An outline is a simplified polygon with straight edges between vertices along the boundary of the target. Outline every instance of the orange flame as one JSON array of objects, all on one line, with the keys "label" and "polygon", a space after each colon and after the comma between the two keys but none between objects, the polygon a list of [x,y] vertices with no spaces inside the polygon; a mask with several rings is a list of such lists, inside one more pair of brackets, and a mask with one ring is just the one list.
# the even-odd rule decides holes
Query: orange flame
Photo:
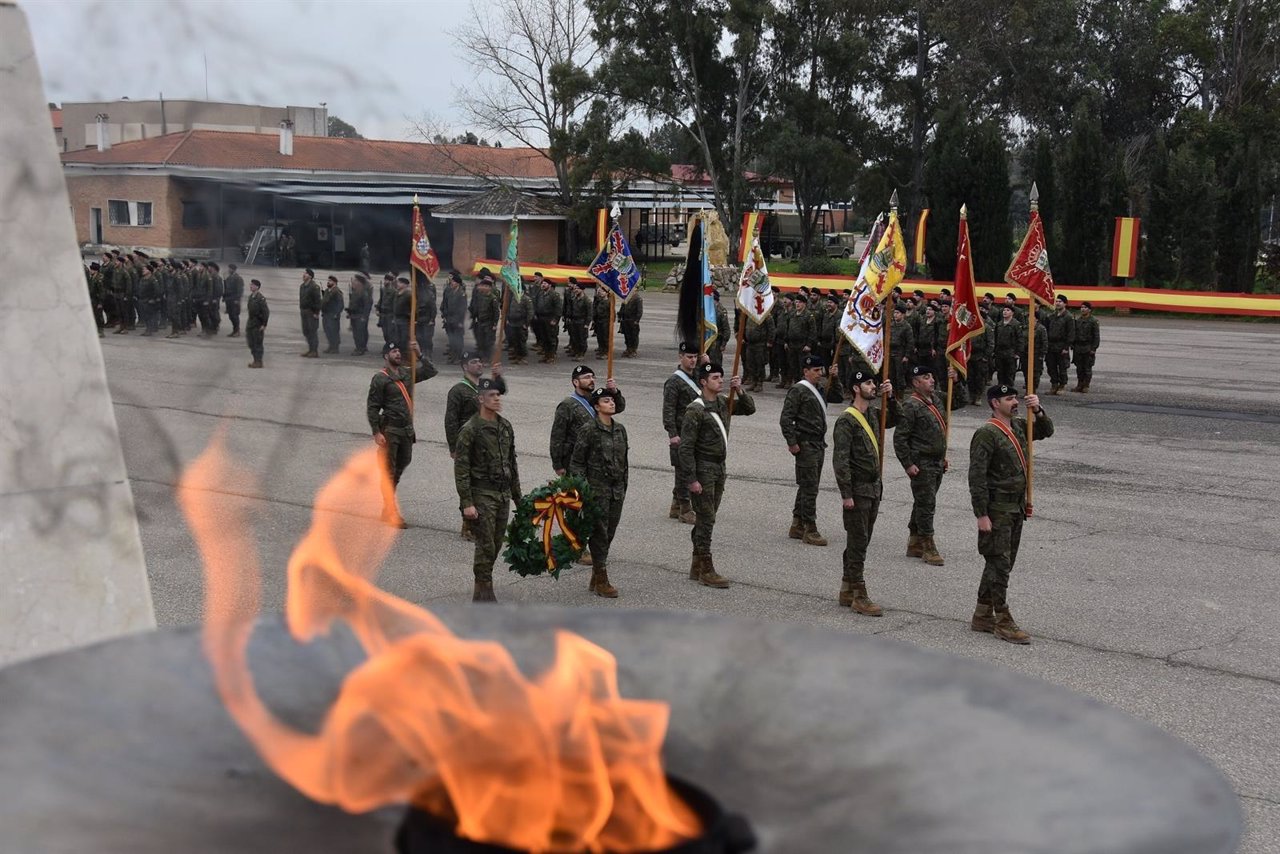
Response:
[{"label": "orange flame", "polygon": [[248,476],[232,467],[218,439],[183,474],[178,497],[205,564],[206,600],[204,647],[226,708],[266,762],[281,777],[311,798],[355,813],[405,802],[453,820],[462,837],[532,851],[638,851],[669,847],[700,833],[698,819],[668,786],[659,757],[670,714],[665,702],[622,699],[618,690],[615,659],[609,652],[570,632],[556,634],[556,662],[540,678],[526,679],[500,643],[457,638],[432,614],[375,587],[376,572],[393,541],[394,530],[357,514],[362,507],[377,506],[384,471],[373,449],[355,455],[318,494],[311,528],[289,561],[286,620],[293,637],[303,642],[328,631],[337,618],[348,623],[370,658],[348,675],[318,734],[300,732],[279,721],[258,697],[247,663],[247,646],[259,609],[260,575],[244,503],[226,499],[231,483],[243,485]]}]

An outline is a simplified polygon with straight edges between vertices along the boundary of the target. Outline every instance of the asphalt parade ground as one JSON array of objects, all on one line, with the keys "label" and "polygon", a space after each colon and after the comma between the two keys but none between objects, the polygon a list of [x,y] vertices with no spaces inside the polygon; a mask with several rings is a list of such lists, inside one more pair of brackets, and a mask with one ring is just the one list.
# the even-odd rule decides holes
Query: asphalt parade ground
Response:
[{"label": "asphalt parade ground", "polygon": [[[947,564],[937,568],[904,556],[911,497],[905,474],[889,453],[883,502],[866,564],[869,592],[886,611],[882,618],[863,617],[837,605],[844,534],[828,452],[818,510],[818,527],[832,545],[815,548],[787,538],[794,488],[793,469],[777,424],[784,393],[767,383],[755,416],[732,419],[729,478],[713,541],[716,566],[734,585],[717,591],[688,580],[691,528],[666,517],[673,481],[661,419],[661,390],[675,363],[675,296],[646,292],[639,358],[615,360],[615,377],[626,395],[631,474],[623,521],[612,548],[610,574],[622,597],[606,601],[587,592],[588,569],[574,566],[559,578],[519,578],[499,561],[494,578],[499,601],[601,608],[680,609],[876,634],[1008,667],[1079,691],[1157,725],[1193,745],[1225,772],[1239,795],[1248,826],[1242,852],[1280,852],[1280,549],[1277,545],[1277,497],[1280,493],[1280,324],[1144,317],[1101,317],[1102,341],[1090,394],[1043,395],[1057,433],[1035,447],[1035,517],[1027,523],[1009,591],[1012,612],[1034,642],[1020,648],[968,629],[982,566],[967,489],[968,443],[987,408],[969,407],[954,416],[949,473],[938,496],[937,542]],[[343,329],[342,355],[305,359],[296,298],[300,271],[241,269],[241,274],[262,279],[271,309],[264,370],[249,370],[244,338],[229,338],[226,317],[217,340],[106,334],[102,346],[140,524],[157,617],[164,626],[201,621],[201,562],[173,494],[180,472],[222,428],[233,454],[254,475],[214,504],[249,502],[264,573],[264,609],[281,608],[288,555],[308,528],[315,494],[351,454],[372,444],[364,410],[370,377],[381,365],[381,333],[371,322],[370,355],[353,357],[350,331]],[[460,539],[458,505],[443,429],[444,397],[461,373],[437,357],[441,375],[418,386],[414,459],[400,486],[401,507],[411,527],[400,534],[378,577],[382,588],[426,606],[470,601],[472,544]],[[555,365],[508,366],[504,414],[515,426],[522,485],[526,490],[552,477],[547,442],[555,404],[570,391],[571,362],[562,353]],[[990,775],[1018,757],[992,756]],[[603,383],[605,362],[588,358]],[[444,332],[436,328],[436,356],[443,352]],[[379,506],[362,511],[377,525]]]}]

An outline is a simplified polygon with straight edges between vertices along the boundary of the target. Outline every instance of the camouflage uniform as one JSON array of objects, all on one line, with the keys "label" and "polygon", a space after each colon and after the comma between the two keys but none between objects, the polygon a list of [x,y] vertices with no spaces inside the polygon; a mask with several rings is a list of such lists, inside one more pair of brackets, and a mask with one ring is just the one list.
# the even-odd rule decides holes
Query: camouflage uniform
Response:
[{"label": "camouflage uniform", "polygon": [[415,339],[419,344],[422,354],[429,359],[434,355],[433,343],[437,317],[437,293],[435,285],[423,274],[417,281],[415,332]]},{"label": "camouflage uniform", "polygon": [[1053,394],[1057,394],[1067,386],[1071,354],[1071,348],[1075,339],[1075,319],[1064,306],[1051,314],[1046,324],[1048,341],[1047,366]]},{"label": "camouflage uniform", "polygon": [[786,387],[790,387],[801,379],[801,365],[805,348],[814,337],[812,330],[811,316],[807,309],[795,308],[790,316],[787,326],[786,341],[787,345],[786,364],[784,375]]},{"label": "camouflage uniform", "polygon": [[501,314],[501,308],[497,297],[491,288],[487,294],[477,287],[472,303],[472,325],[476,346],[484,363],[493,358],[497,327]]},{"label": "camouflage uniform", "polygon": [[[550,456],[553,469],[557,472],[567,471],[580,432],[597,418],[590,400],[575,392],[561,401],[556,408],[550,435]],[[620,392],[616,392],[614,397],[616,405],[615,414],[621,414],[625,409],[625,400]]]},{"label": "camouflage uniform", "polygon": [[596,417],[578,431],[568,468],[571,474],[585,478],[592,488],[596,505],[601,511],[600,519],[589,534],[589,545],[594,575],[606,571],[611,543],[620,521],[628,485],[629,474],[627,433],[624,426],[615,419],[608,427]]},{"label": "camouflage uniform", "polygon": [[463,425],[457,437],[454,471],[460,510],[473,505],[479,516],[470,523],[475,536],[473,571],[476,582],[491,585],[493,565],[499,554],[509,518],[511,501],[520,501],[521,494],[516,457],[514,431],[511,423],[500,415],[490,422],[476,413]]},{"label": "camouflage uniform", "polygon": [[[321,308],[322,322],[327,344],[326,353],[339,353],[340,339],[341,320],[344,309],[344,302],[342,292],[335,283],[332,287],[326,287],[322,295]],[[408,349],[406,344],[404,351]]]},{"label": "camouflage uniform", "polygon": [[366,411],[367,419],[373,433],[383,435],[386,444],[379,448],[379,456],[389,476],[389,482],[383,485],[384,514],[394,513],[396,505],[395,492],[402,475],[412,460],[412,447],[416,440],[413,418],[414,381],[421,382],[436,376],[439,372],[430,362],[423,359],[419,363],[415,378],[411,379],[411,369],[405,365],[397,369],[384,368],[373,375],[367,396]]},{"label": "camouflage uniform", "polygon": [[542,293],[541,298],[535,301],[535,316],[541,336],[540,341],[543,353],[542,361],[550,363],[556,361],[559,344],[559,326],[563,305],[561,296],[551,284],[549,291]]},{"label": "camouflage uniform", "polygon": [[643,313],[643,299],[640,290],[635,290],[627,300],[618,307],[617,314],[625,346],[624,355],[629,355],[633,357],[637,355],[640,330],[640,323]]},{"label": "camouflage uniform", "polygon": [[[978,533],[978,550],[985,560],[972,627],[980,631],[994,631],[1006,639],[1014,639],[1001,631],[1003,620],[1013,632],[1021,633],[1008,611],[1007,586],[1017,557],[1025,514],[1026,472],[1022,457],[1002,429],[989,421],[976,430],[970,444],[969,489],[975,518],[986,516],[991,519],[991,531]],[[1033,438],[1038,440],[1053,436],[1053,423],[1043,411],[1034,418]],[[1010,426],[1025,456],[1028,445],[1024,418],[1014,418]],[[1022,633],[1022,643],[1028,637]]]},{"label": "camouflage uniform", "polygon": [[464,348],[464,333],[467,304],[465,289],[461,284],[450,282],[445,288],[439,309],[441,319],[447,338],[450,363],[457,363]]},{"label": "camouflage uniform", "polygon": [[[855,586],[862,585],[865,596],[864,574],[866,553],[874,528],[883,491],[880,466],[879,440],[873,441],[851,413],[849,407],[837,419],[833,429],[833,469],[841,499],[854,499],[853,509],[843,509],[843,523],[846,534],[846,545],[842,558],[843,569],[840,601],[842,605],[852,604]],[[874,433],[878,429],[880,408],[877,402],[873,402],[864,417]],[[897,419],[898,404],[891,398],[887,412],[887,427],[895,426]]]},{"label": "camouflage uniform", "polygon": [[227,316],[233,327],[229,337],[239,336],[240,330],[240,324],[241,304],[244,292],[244,281],[238,272],[233,272],[225,279],[223,287],[223,298]]},{"label": "camouflage uniform", "polygon": [[[687,406],[681,419],[680,435],[681,441],[678,447],[679,472],[686,490],[691,482],[698,481],[703,489],[700,494],[690,496],[696,516],[691,538],[694,556],[710,556],[713,530],[726,481],[727,433],[729,426],[727,419],[728,401],[726,395],[719,395],[715,401],[708,402],[700,395]],[[734,415],[749,416],[757,410],[749,393],[740,391],[735,400]],[[721,432],[719,424],[725,425],[725,435]]]},{"label": "camouflage uniform", "polygon": [[247,321],[245,325],[245,337],[255,364],[260,366],[263,360],[265,331],[269,318],[269,308],[266,298],[259,291],[250,293],[247,304]]},{"label": "camouflage uniform", "polygon": [[597,357],[603,357],[607,354],[610,328],[610,291],[602,286],[596,286],[592,304],[592,328],[597,344],[596,353]]},{"label": "camouflage uniform", "polygon": [[1032,370],[1028,371],[1025,366],[1026,354],[1028,348],[1027,331],[1028,327],[1022,327],[1019,342],[1019,350],[1023,363],[1023,373],[1033,394],[1037,389],[1043,373],[1045,364],[1045,358],[1048,348],[1048,334],[1044,323],[1037,320],[1034,330],[1034,345]]},{"label": "camouflage uniform", "polygon": [[751,390],[758,391],[765,380],[767,351],[775,333],[775,323],[772,313],[760,324],[749,318],[745,325],[744,336],[744,386],[751,386]]},{"label": "camouflage uniform", "polygon": [[909,523],[910,542],[909,551],[918,540],[924,554],[916,555],[910,551],[911,556],[922,556],[931,564],[942,565],[940,555],[936,561],[929,558],[931,550],[936,554],[932,544],[937,493],[943,477],[947,442],[945,430],[945,400],[936,390],[931,399],[926,400],[914,391],[902,400],[893,442],[895,454],[905,470],[914,465],[920,470],[910,481],[913,498],[913,505]]},{"label": "camouflage uniform", "polygon": [[890,329],[890,349],[889,353],[892,364],[889,373],[889,378],[896,394],[902,394],[907,387],[906,376],[906,371],[910,364],[915,351],[915,334],[912,325],[905,317],[900,321],[892,321]]},{"label": "camouflage uniform", "polygon": [[[455,455],[458,438],[462,427],[480,410],[477,399],[478,389],[468,378],[464,377],[450,389],[447,395],[444,422],[446,441],[451,455]],[[499,377],[495,381],[500,392],[506,394],[507,387],[504,379]]]},{"label": "camouflage uniform", "polygon": [[508,305],[507,322],[507,333],[509,337],[510,353],[514,364],[524,364],[528,354],[528,344],[529,326],[533,311],[532,300],[527,292],[522,292],[519,298],[512,297]]},{"label": "camouflage uniform", "polygon": [[[686,409],[699,395],[696,382],[691,375],[678,368],[665,382],[663,388],[662,422],[669,439],[681,436],[682,419]],[[687,482],[681,477],[679,455],[679,445],[669,447],[669,457],[674,470],[673,502],[670,517],[678,519],[682,512],[690,512],[690,497],[687,487]]]},{"label": "camouflage uniform", "polygon": [[970,339],[971,348],[966,379],[970,398],[974,405],[981,405],[985,389],[989,384],[991,377],[995,343],[994,324],[987,315],[980,312],[979,316],[983,323],[982,332]]},{"label": "camouflage uniform", "polygon": [[803,540],[808,543],[825,545],[827,541],[815,542],[821,538],[816,529],[816,505],[826,447],[825,437],[827,428],[825,401],[822,390],[802,379],[788,391],[781,410],[780,427],[787,447],[798,446],[799,450],[794,456],[797,491],[793,506],[793,516],[789,537]]},{"label": "camouflage uniform", "polygon": [[1091,314],[1077,317],[1075,325],[1075,336],[1073,344],[1074,361],[1077,374],[1077,386],[1072,390],[1086,393],[1091,382],[1096,353],[1100,345],[1100,329],[1098,320]]},{"label": "camouflage uniform", "polygon": [[1013,385],[1017,373],[1019,343],[1022,339],[1021,328],[1015,318],[1006,323],[1003,319],[995,326],[994,337],[994,355],[997,380],[1001,385]]},{"label": "camouflage uniform", "polygon": [[[318,325],[322,296],[320,286],[313,279],[300,285],[300,294],[299,301],[302,329],[308,348],[307,353],[313,355],[318,354]],[[193,299],[198,301],[196,296],[193,292]]]}]

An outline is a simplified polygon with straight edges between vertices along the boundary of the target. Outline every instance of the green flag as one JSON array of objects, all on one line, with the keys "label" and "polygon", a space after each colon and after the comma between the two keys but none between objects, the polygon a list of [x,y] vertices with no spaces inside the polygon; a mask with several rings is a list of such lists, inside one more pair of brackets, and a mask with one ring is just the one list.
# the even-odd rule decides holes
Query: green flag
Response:
[{"label": "green flag", "polygon": [[511,222],[509,237],[506,255],[501,271],[501,276],[510,290],[513,299],[519,299],[523,292],[523,285],[520,274],[517,249],[518,241],[518,221],[514,217]]}]

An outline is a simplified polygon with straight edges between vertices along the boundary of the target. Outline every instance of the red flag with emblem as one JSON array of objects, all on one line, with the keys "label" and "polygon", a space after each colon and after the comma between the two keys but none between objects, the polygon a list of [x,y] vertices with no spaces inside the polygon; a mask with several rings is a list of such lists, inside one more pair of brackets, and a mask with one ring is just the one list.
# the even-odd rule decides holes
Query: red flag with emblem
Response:
[{"label": "red flag with emblem", "polygon": [[967,375],[967,364],[970,352],[969,340],[983,331],[980,305],[976,296],[971,248],[966,209],[962,206],[957,249],[957,260],[953,288],[953,307],[948,324],[948,337],[946,352],[948,360],[962,376]]},{"label": "red flag with emblem", "polygon": [[440,271],[439,260],[429,242],[419,206],[415,203],[413,207],[412,234],[412,240],[410,264],[430,278]]},{"label": "red flag with emblem", "polygon": [[1005,274],[1005,280],[1008,284],[1020,287],[1027,291],[1037,300],[1050,307],[1055,301],[1054,283],[1047,255],[1045,235],[1038,211],[1032,209],[1027,232],[1019,249]]}]

